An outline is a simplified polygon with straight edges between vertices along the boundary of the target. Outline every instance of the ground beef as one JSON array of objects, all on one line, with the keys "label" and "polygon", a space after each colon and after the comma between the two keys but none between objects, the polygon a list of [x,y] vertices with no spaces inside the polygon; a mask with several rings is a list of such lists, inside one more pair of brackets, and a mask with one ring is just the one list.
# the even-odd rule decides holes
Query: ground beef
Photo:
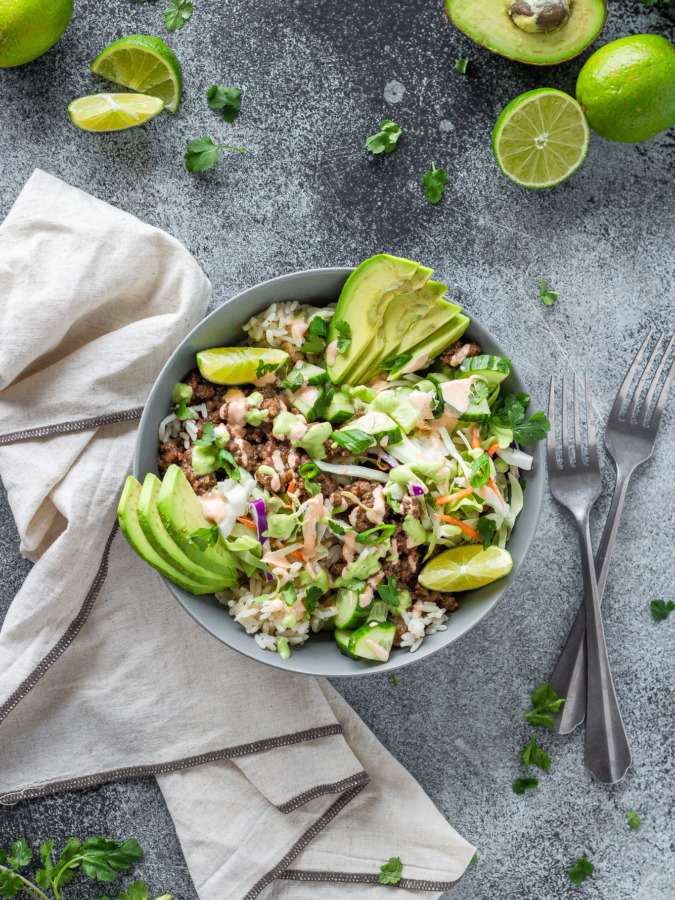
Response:
[{"label": "ground beef", "polygon": [[281,412],[287,409],[287,406],[283,399],[279,396],[277,388],[271,385],[267,385],[260,390],[263,396],[258,408],[269,411],[268,420],[270,422]]},{"label": "ground beef", "polygon": [[441,361],[445,364],[454,368],[458,367],[465,358],[473,357],[481,355],[482,351],[479,345],[473,341],[467,342],[459,340],[448,347],[441,355]]},{"label": "ground beef", "polygon": [[198,370],[194,370],[186,379],[184,383],[192,388],[193,394],[192,399],[189,401],[190,405],[208,400],[212,400],[216,395],[217,387],[204,379]]},{"label": "ground beef", "polygon": [[454,597],[450,594],[429,590],[418,584],[415,588],[413,594],[413,600],[416,601],[420,600],[424,603],[428,602],[432,602],[449,612],[454,611],[458,605]]},{"label": "ground beef", "polygon": [[420,521],[424,518],[424,511],[421,500],[407,494],[401,501],[401,515],[404,517],[410,514]]},{"label": "ground beef", "polygon": [[[363,504],[372,510],[378,502],[378,498],[381,493],[381,485],[365,480],[357,480],[345,488],[339,487],[329,498],[333,506],[344,510],[351,525],[359,532],[368,530],[379,524],[370,520],[366,511],[351,496],[345,496],[344,491],[354,495]],[[385,507],[381,522],[386,523],[391,511],[385,500]]]},{"label": "ground beef", "polygon": [[396,579],[399,589],[408,589],[413,593],[417,587],[417,572],[419,567],[420,547],[407,548],[407,542],[408,538],[399,522],[392,537],[390,555],[398,555],[397,559],[384,562],[383,567],[385,578],[392,576]]},{"label": "ground beef", "polygon": [[401,647],[403,637],[407,632],[407,627],[405,622],[402,617],[391,617],[391,620],[396,624],[396,630],[393,641],[393,646],[397,648]]}]

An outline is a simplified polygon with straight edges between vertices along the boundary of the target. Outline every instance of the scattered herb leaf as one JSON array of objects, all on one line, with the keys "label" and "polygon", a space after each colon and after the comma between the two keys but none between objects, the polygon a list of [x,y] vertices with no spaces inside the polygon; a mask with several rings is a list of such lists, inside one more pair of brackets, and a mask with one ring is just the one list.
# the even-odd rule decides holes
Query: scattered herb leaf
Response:
[{"label": "scattered herb leaf", "polygon": [[264,360],[260,359],[257,364],[255,376],[257,380],[258,379],[263,377],[267,374],[274,371],[279,367],[279,363],[265,363]]},{"label": "scattered herb leaf", "polygon": [[488,397],[490,392],[490,389],[486,381],[482,379],[477,379],[471,386],[468,397],[470,404],[477,404]]},{"label": "scattered herb leaf", "polygon": [[233,122],[239,115],[241,104],[241,90],[236,87],[230,87],[223,85],[214,85],[206,91],[209,108],[221,111],[224,121],[229,122]]},{"label": "scattered herb leaf", "polygon": [[534,777],[522,777],[515,780],[512,787],[512,791],[516,794],[520,795],[524,794],[526,790],[536,788],[538,785],[538,779]]},{"label": "scattered herb leaf", "polygon": [[485,516],[480,516],[477,521],[476,525],[476,529],[481,540],[483,549],[486,550],[491,544],[496,531],[496,521]]},{"label": "scattered herb leaf", "polygon": [[205,550],[209,547],[217,545],[219,532],[218,525],[214,524],[213,526],[198,529],[189,536],[189,543],[196,547],[201,551]]},{"label": "scattered herb leaf", "polygon": [[540,296],[545,305],[549,306],[553,306],[560,293],[560,292],[548,290],[545,279],[542,275],[541,279],[540,292]]},{"label": "scattered herb leaf", "polygon": [[235,481],[241,481],[241,472],[232,453],[224,448],[218,451],[218,458],[221,465],[225,470],[229,478]]},{"label": "scattered herb leaf", "polygon": [[383,602],[389,606],[395,607],[399,605],[399,594],[396,580],[394,576],[388,576],[386,584],[381,584],[377,586],[377,592]]},{"label": "scattered herb leaf", "polygon": [[529,772],[529,766],[533,765],[545,771],[549,770],[551,761],[548,753],[536,744],[536,735],[533,733],[531,742],[525,747],[521,755],[521,758]]},{"label": "scattered herb leaf", "polygon": [[344,354],[351,344],[352,338],[351,326],[346,321],[340,320],[334,323],[338,333],[337,346],[337,350],[340,355]]},{"label": "scattered herb leaf", "polygon": [[164,16],[166,27],[168,31],[173,31],[182,29],[183,25],[191,18],[193,11],[193,5],[191,0],[170,0],[171,5],[164,10]]},{"label": "scattered herb leaf", "polygon": [[204,422],[202,437],[194,442],[196,446],[208,446],[214,443],[216,439],[215,428],[214,424],[210,421]]},{"label": "scattered herb leaf", "polygon": [[381,129],[378,133],[367,138],[365,144],[366,149],[375,155],[383,153],[387,154],[392,152],[396,147],[398,140],[402,133],[401,128],[393,122],[389,120],[384,120],[381,124]]},{"label": "scattered herb leaf", "polygon": [[456,71],[462,74],[466,74],[469,61],[469,58],[461,58],[456,61],[455,66]]},{"label": "scattered herb leaf", "polygon": [[424,195],[431,204],[437,204],[444,194],[449,177],[443,168],[436,169],[435,165],[432,161],[432,169],[425,173],[422,180],[425,186]]},{"label": "scattered herb leaf", "polygon": [[472,464],[470,476],[470,485],[474,488],[479,488],[487,484],[490,478],[490,458],[487,452],[483,452]]},{"label": "scattered herb leaf", "polygon": [[395,686],[398,686],[398,680],[395,674],[393,672],[392,675],[392,679]]},{"label": "scattered herb leaf", "polygon": [[561,705],[565,702],[564,698],[558,698],[550,683],[546,682],[539,687],[531,696],[533,710],[521,717],[525,719],[534,727],[540,726],[549,727],[553,727],[553,723],[550,713],[557,713]]},{"label": "scattered herb leaf", "polygon": [[307,591],[303,602],[306,610],[310,613],[314,612],[318,601],[323,594],[322,590],[317,586],[310,586]]},{"label": "scattered herb leaf", "polygon": [[185,400],[183,400],[175,407],[174,411],[177,418],[183,421],[186,420],[195,418],[194,413],[188,408]]},{"label": "scattered herb leaf", "polygon": [[391,857],[388,862],[382,866],[377,880],[382,884],[397,884],[400,882],[402,875],[402,865],[400,857]]},{"label": "scattered herb leaf", "polygon": [[631,828],[636,830],[640,828],[641,821],[640,817],[635,810],[632,810],[627,813],[627,817],[628,823]]},{"label": "scattered herb leaf", "polygon": [[588,875],[593,873],[594,868],[593,864],[589,862],[585,856],[575,862],[569,872],[570,881],[575,884],[579,884],[585,881]]},{"label": "scattered herb leaf", "polygon": [[219,158],[219,149],[226,149],[234,150],[243,153],[245,149],[227,145],[215,145],[210,137],[205,136],[199,139],[195,139],[188,142],[188,148],[184,157],[186,166],[189,171],[195,173],[201,173],[213,167]]},{"label": "scattered herb leaf", "polygon": [[384,371],[391,371],[397,369],[402,368],[413,359],[413,355],[410,353],[403,353],[396,355],[392,355],[382,360],[379,367]]},{"label": "scattered herb leaf", "polygon": [[477,853],[475,853],[469,863],[469,865],[473,865],[477,863],[478,860]]},{"label": "scattered herb leaf", "polygon": [[659,599],[651,602],[650,606],[651,614],[654,620],[658,622],[667,619],[669,615],[675,608],[675,602],[671,600],[666,601]]}]

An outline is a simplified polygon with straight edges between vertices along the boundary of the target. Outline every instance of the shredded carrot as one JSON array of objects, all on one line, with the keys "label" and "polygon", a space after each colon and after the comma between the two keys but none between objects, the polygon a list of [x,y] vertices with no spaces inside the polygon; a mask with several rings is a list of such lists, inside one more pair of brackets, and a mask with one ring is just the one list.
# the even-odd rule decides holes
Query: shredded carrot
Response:
[{"label": "shredded carrot", "polygon": [[302,551],[299,549],[292,551],[287,555],[290,555],[300,560],[304,561],[304,557]]},{"label": "shredded carrot", "polygon": [[257,528],[253,520],[247,517],[237,517],[237,521],[257,532]]},{"label": "shredded carrot", "polygon": [[436,516],[440,519],[459,528],[468,535],[480,543],[481,539],[477,531],[454,517],[453,516],[437,513]]},{"label": "shredded carrot", "polygon": [[467,487],[467,488],[452,494],[441,496],[435,501],[437,506],[440,506],[461,499],[470,495],[474,491],[474,487]]},{"label": "shredded carrot", "polygon": [[270,490],[270,492],[283,506],[288,508],[291,509],[293,508],[291,504],[286,502],[277,494]]},{"label": "shredded carrot", "polygon": [[496,453],[500,446],[496,443],[489,447],[490,448],[486,451],[491,458]]},{"label": "shredded carrot", "polygon": [[382,463],[381,457],[382,451],[382,447],[378,445],[378,454],[376,462],[376,466],[383,471],[388,471],[388,466]]},{"label": "shredded carrot", "polygon": [[425,425],[421,425],[417,427],[419,431],[430,432],[432,431],[431,427]]},{"label": "shredded carrot", "polygon": [[481,445],[480,440],[480,434],[479,427],[474,423],[472,431],[472,449],[480,449]]},{"label": "shredded carrot", "polygon": [[287,490],[287,493],[290,494],[294,493],[296,486],[296,482],[293,480],[290,484]]},{"label": "shredded carrot", "polygon": [[499,498],[503,506],[505,506],[504,500],[500,491],[493,477],[490,477],[488,483],[490,487],[495,493]]}]

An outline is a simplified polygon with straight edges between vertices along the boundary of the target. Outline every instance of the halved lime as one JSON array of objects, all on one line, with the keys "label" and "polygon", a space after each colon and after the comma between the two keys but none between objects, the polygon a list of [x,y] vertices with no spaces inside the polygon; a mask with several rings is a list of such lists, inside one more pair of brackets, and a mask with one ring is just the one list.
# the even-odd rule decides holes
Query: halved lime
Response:
[{"label": "halved lime", "polygon": [[526,92],[509,103],[499,116],[493,131],[492,142],[494,155],[503,173],[510,179],[521,186],[539,188],[550,187],[566,179],[579,167],[586,155],[589,142],[589,127],[581,106],[570,96],[559,90],[544,88]]},{"label": "halved lime", "polygon": [[118,94],[100,93],[79,98],[69,103],[68,110],[73,124],[81,130],[92,132],[120,131],[143,124],[158,115],[165,107],[161,99],[141,94],[122,93]]},{"label": "halved lime", "polygon": [[91,71],[113,82],[138,92],[160,98],[169,111],[176,112],[180,101],[182,88],[182,72],[179,60],[173,50],[157,37],[141,35],[130,35],[115,41],[102,51],[91,66]]},{"label": "halved lime", "polygon": [[508,574],[513,566],[512,558],[509,552],[497,547],[490,547],[485,551],[478,545],[464,545],[447,550],[434,558],[423,568],[419,576],[419,583],[431,590],[458,592],[470,590],[484,586]]},{"label": "halved lime", "polygon": [[245,347],[235,347],[231,348],[214,348],[197,353],[197,363],[202,376],[210,382],[218,384],[237,384],[250,383],[265,376],[279,368],[288,358],[288,354],[281,350],[267,348]]}]

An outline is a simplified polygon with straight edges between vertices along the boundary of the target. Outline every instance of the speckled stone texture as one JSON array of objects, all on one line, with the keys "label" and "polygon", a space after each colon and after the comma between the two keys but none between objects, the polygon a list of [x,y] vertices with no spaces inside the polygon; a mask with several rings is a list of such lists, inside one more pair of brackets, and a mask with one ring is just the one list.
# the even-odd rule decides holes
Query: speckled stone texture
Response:
[{"label": "speckled stone texture", "polygon": [[[502,177],[491,155],[490,134],[498,113],[516,94],[541,85],[572,91],[584,57],[550,70],[521,66],[480,49],[446,23],[438,0],[332,3],[323,0],[196,2],[194,15],[181,32],[167,36],[183,63],[186,90],[179,113],[118,135],[87,135],[73,129],[65,109],[71,98],[107,88],[87,70],[93,58],[112,40],[131,32],[165,34],[161,2],[77,0],[73,23],[56,48],[35,63],[0,74],[0,218],[4,216],[33,169],[38,166],[174,234],[191,250],[213,282],[213,305],[261,280],[300,268],[357,263],[374,252],[387,251],[421,260],[451,285],[450,293],[509,347],[540,408],[552,373],[591,371],[597,417],[602,422],[631,359],[648,328],[673,331],[675,131],[634,147],[592,138],[587,161],[570,181],[545,192],[522,190]],[[608,787],[595,783],[583,767],[583,729],[570,736],[539,735],[553,762],[537,790],[516,797],[510,785],[525,770],[518,757],[532,730],[518,718],[528,707],[528,694],[550,674],[579,600],[581,583],[575,532],[568,516],[547,497],[538,539],[509,595],[485,621],[453,647],[400,673],[398,687],[386,676],[335,684],[386,746],[412,772],[454,826],[479,847],[479,860],[452,893],[454,900],[554,900],[576,896],[606,900],[672,900],[675,896],[672,684],[675,679],[675,617],[657,625],[648,613],[650,599],[675,597],[675,494],[670,469],[675,431],[675,398],[663,419],[656,453],[634,476],[606,593],[605,624],[615,678],[635,761],[622,785]],[[0,846],[23,834],[31,843],[93,833],[140,840],[147,853],[137,870],[156,894],[169,890],[182,900],[196,899],[169,817],[153,780],[141,780],[0,808]],[[630,33],[660,33],[674,39],[673,19],[634,0],[613,0],[602,43]],[[0,500],[0,613],[4,613],[28,571],[3,494]],[[203,135],[246,147],[245,155],[224,153],[216,169],[198,178],[182,165],[186,141]],[[245,90],[240,118],[229,126],[208,108],[203,94],[213,82],[239,85]],[[362,143],[383,118],[393,118],[405,131],[396,152],[384,159],[367,159]],[[451,176],[445,197],[435,208],[424,200],[421,177],[433,161]],[[566,870],[584,852],[596,865],[595,875],[581,887],[570,885]],[[538,297],[541,274],[561,295],[554,308],[546,308]],[[74,885],[66,895],[75,900],[105,893]],[[629,829],[625,814],[634,807],[643,818],[639,832]],[[608,496],[596,504],[596,543]],[[466,77],[453,70],[459,57],[470,58]],[[606,464],[606,489],[611,492],[614,474]]]}]

